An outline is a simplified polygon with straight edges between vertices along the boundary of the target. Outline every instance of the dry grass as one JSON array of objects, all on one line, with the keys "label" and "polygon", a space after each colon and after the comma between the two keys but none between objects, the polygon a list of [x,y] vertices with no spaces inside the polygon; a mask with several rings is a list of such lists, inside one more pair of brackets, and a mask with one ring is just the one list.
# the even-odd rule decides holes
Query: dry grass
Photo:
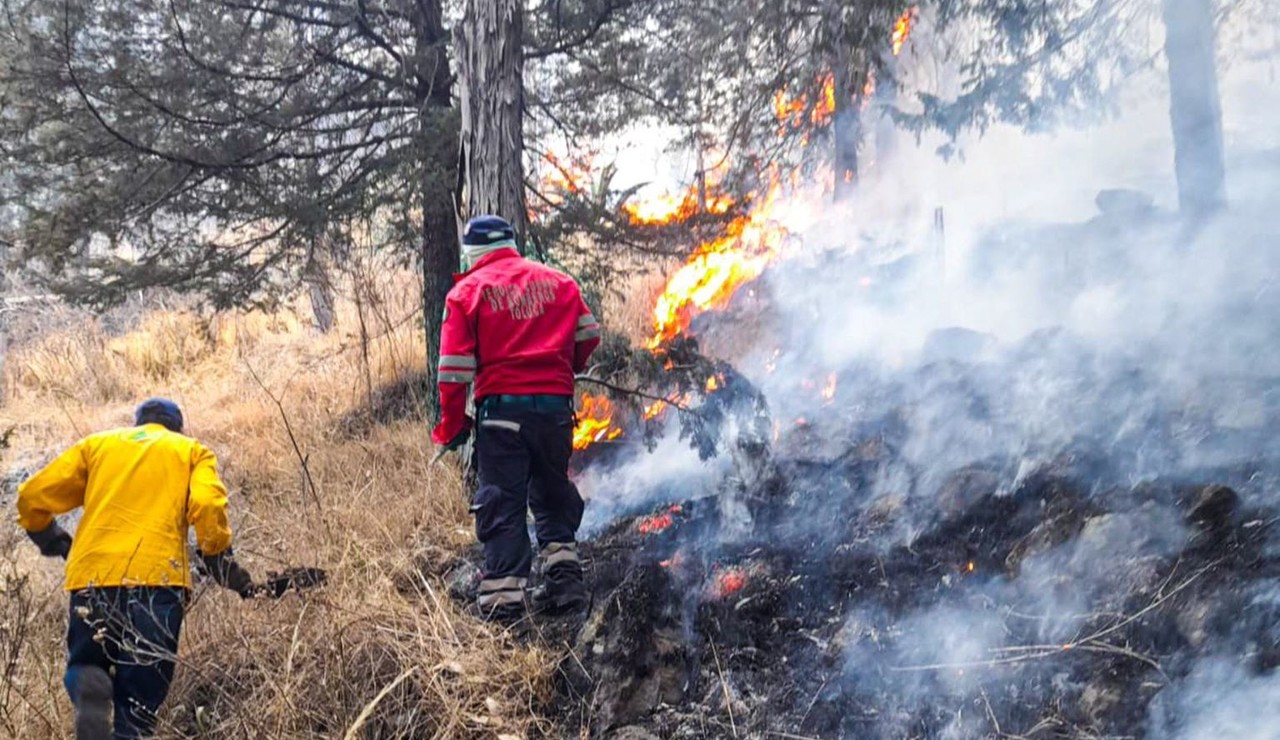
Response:
[{"label": "dry grass", "polygon": [[[549,656],[523,647],[458,613],[436,575],[419,567],[426,550],[463,548],[473,540],[458,475],[447,464],[432,468],[424,422],[398,421],[357,438],[344,434],[339,421],[365,401],[370,389],[422,368],[423,342],[415,312],[418,290],[410,276],[383,274],[379,286],[366,286],[357,317],[354,301],[342,300],[338,329],[329,335],[314,334],[303,312],[205,316],[187,310],[147,314],[127,333],[112,336],[104,320],[88,317],[9,352],[4,367],[5,406],[0,407],[0,430],[15,429],[3,462],[6,470],[33,468],[85,432],[130,422],[132,405],[147,395],[168,395],[182,402],[190,431],[217,452],[233,496],[231,507],[240,560],[258,574],[293,564],[328,568],[332,582],[324,589],[275,601],[242,602],[226,592],[199,588],[184,629],[178,676],[163,713],[163,737],[215,738],[398,737],[525,737],[546,731],[534,708],[550,691]],[[65,602],[57,563],[40,560],[12,526],[0,533],[0,636],[0,733],[27,738],[66,737],[71,710],[61,686]],[[309,489],[283,417],[287,418],[316,490]]]}]

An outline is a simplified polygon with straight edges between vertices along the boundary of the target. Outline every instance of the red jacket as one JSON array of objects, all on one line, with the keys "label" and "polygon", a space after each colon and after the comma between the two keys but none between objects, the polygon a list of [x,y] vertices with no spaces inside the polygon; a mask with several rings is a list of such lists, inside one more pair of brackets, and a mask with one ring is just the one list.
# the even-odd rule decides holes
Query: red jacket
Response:
[{"label": "red jacket", "polygon": [[447,296],[441,338],[439,373],[441,420],[431,434],[435,444],[446,444],[466,427],[467,385],[474,382],[475,401],[497,394],[549,394],[571,396],[574,392],[574,375],[584,370],[589,357],[600,341],[600,328],[572,278],[557,270],[523,258],[513,249],[500,249],[481,258],[468,273],[455,276],[455,284]]}]

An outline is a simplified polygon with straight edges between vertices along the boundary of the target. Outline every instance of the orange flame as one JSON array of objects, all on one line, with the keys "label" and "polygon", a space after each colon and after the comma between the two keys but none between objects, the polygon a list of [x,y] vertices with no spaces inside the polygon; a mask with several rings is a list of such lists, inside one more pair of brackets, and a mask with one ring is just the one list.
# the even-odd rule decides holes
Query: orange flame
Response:
[{"label": "orange flame", "polygon": [[898,56],[901,52],[906,42],[909,38],[910,34],[918,14],[918,7],[914,6],[904,12],[895,23],[891,38],[893,55]]},{"label": "orange flame", "polygon": [[639,533],[643,535],[648,535],[660,532],[666,530],[674,524],[674,517],[682,512],[682,508],[679,504],[670,506],[666,511],[650,516],[644,517],[637,521],[636,528]]},{"label": "orange flame", "polygon": [[826,383],[821,391],[821,396],[825,401],[829,402],[833,400],[835,396],[837,388],[837,377],[835,373],[831,373],[828,377]]},{"label": "orange flame", "polygon": [[699,245],[689,260],[670,277],[653,310],[655,332],[647,345],[652,349],[684,332],[696,313],[724,306],[740,286],[756,279],[777,256],[787,231],[775,223],[773,216],[781,188],[775,183],[757,206],[729,223],[723,236]]},{"label": "orange flame", "polygon": [[572,443],[575,450],[584,449],[594,443],[615,439],[622,435],[622,430],[614,425],[612,420],[613,410],[611,402],[603,396],[583,395],[582,407],[577,416],[578,420],[573,435]]},{"label": "orange flame", "polygon": [[681,196],[667,193],[642,200],[631,200],[623,204],[622,209],[634,225],[652,226],[686,221],[701,213],[724,214],[734,205],[733,199],[720,194],[707,194],[705,212],[701,205],[697,187],[693,186]]},{"label": "orange flame", "polygon": [[787,129],[800,130],[824,126],[830,122],[836,110],[836,99],[834,75],[828,73],[822,78],[817,99],[811,102],[806,94],[795,97],[790,96],[785,89],[776,92],[773,99],[774,115],[781,128],[780,135],[784,135]]}]

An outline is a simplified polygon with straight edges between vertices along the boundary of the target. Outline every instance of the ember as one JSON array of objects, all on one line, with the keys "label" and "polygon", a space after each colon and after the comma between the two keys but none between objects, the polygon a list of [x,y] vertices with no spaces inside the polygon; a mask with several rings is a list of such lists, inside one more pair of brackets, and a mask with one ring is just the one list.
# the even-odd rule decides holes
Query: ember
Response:
[{"label": "ember", "polygon": [[678,551],[671,557],[660,561],[659,566],[664,569],[668,569],[679,568],[684,562],[684,556],[682,551]]},{"label": "ember", "polygon": [[718,570],[714,577],[711,592],[715,598],[724,599],[742,590],[746,585],[748,576],[745,569],[737,566]]}]

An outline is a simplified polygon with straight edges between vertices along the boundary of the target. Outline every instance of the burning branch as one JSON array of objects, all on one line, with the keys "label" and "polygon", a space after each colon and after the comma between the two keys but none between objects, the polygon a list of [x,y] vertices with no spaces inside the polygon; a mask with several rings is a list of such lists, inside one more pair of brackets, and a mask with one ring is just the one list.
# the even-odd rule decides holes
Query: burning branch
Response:
[{"label": "burning branch", "polygon": [[629,388],[583,374],[575,376],[575,381],[591,383],[604,387],[616,393],[661,403],[671,406],[682,412],[693,412],[694,410],[682,404],[678,398],[666,397],[655,395],[636,388]]}]

